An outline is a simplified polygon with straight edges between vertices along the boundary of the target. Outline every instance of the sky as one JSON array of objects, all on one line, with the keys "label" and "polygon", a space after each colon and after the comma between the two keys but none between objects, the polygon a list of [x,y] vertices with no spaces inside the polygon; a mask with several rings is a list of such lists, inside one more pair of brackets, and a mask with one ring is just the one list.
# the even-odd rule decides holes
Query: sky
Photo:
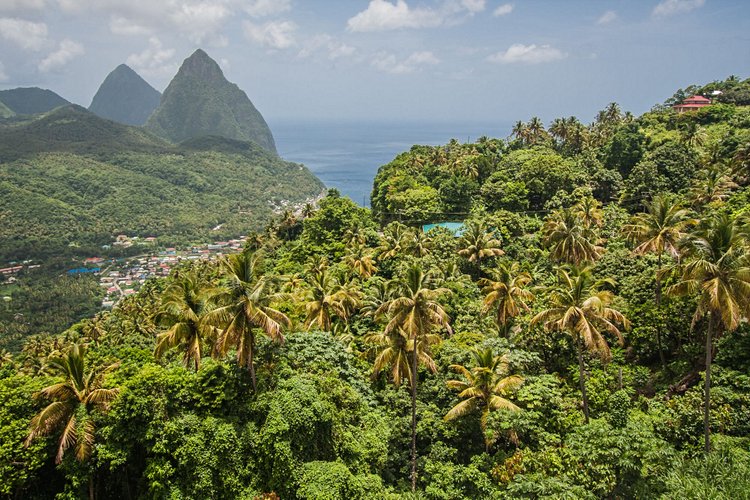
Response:
[{"label": "sky", "polygon": [[126,63],[162,92],[184,59],[201,47],[221,65],[227,78],[240,86],[272,125],[275,120],[321,121],[512,122],[538,116],[548,123],[555,117],[575,115],[586,122],[611,101],[638,115],[669,97],[678,88],[732,76],[750,77],[750,0],[588,0],[584,1],[482,0],[0,0],[0,89],[28,86],[47,87],[71,101],[87,107],[101,82],[116,65]]}]

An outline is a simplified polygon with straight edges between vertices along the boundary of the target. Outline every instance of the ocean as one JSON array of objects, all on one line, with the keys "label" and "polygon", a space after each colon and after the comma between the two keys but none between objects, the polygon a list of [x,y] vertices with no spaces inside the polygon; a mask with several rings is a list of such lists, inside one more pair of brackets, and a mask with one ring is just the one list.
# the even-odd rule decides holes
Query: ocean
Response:
[{"label": "ocean", "polygon": [[483,135],[496,138],[507,138],[512,124],[499,121],[495,123],[435,123],[399,122],[395,123],[373,122],[338,122],[280,121],[270,123],[280,156],[286,160],[306,165],[328,188],[336,188],[343,194],[362,206],[368,206],[374,178],[380,166],[392,161],[399,153],[409,150],[412,145],[442,145],[454,138],[461,142],[473,142]]}]

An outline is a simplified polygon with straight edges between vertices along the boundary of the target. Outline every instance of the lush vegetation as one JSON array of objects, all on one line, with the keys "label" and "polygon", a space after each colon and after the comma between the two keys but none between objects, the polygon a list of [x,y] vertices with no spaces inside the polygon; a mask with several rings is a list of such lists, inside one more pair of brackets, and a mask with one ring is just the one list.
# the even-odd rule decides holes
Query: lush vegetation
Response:
[{"label": "lush vegetation", "polygon": [[275,143],[271,131],[261,114],[254,106],[246,94],[238,86],[227,81],[219,65],[200,49],[199,49],[184,61],[178,72],[164,92],[159,106],[147,120],[146,129],[159,136],[176,143],[192,138],[213,135],[244,141],[251,141],[272,153],[276,153]]},{"label": "lush vegetation", "polygon": [[100,310],[104,293],[98,282],[98,277],[91,275],[68,276],[66,272],[69,268],[69,262],[52,260],[45,263],[44,268],[28,270],[18,275],[16,282],[0,284],[0,298],[4,301],[0,306],[0,350],[14,352],[19,352],[29,336],[47,337],[65,330],[82,319],[91,317]]},{"label": "lush vegetation", "polygon": [[159,237],[163,245],[236,237],[262,228],[272,216],[273,205],[284,201],[299,203],[322,192],[322,184],[303,166],[286,162],[252,144],[215,137],[197,139],[180,146],[173,146],[141,130],[101,119],[79,107],[64,107],[25,123],[0,127],[0,208],[0,262],[65,255],[96,255],[119,234]]},{"label": "lush vegetation", "polygon": [[[477,143],[413,148],[382,168],[374,184],[372,213],[334,192],[298,217],[289,211],[249,240],[245,251],[216,263],[184,263],[168,279],[152,281],[111,311],[97,315],[56,336],[31,338],[17,355],[4,354],[0,371],[0,476],[0,496],[30,498],[412,498],[748,498],[750,483],[750,233],[748,226],[750,108],[722,103],[680,116],[664,106],[635,119],[611,105],[588,127],[571,118],[555,120],[548,131],[539,120],[518,124],[510,140],[482,138]],[[462,218],[465,232],[457,237],[442,227],[422,233],[419,222]]]}]

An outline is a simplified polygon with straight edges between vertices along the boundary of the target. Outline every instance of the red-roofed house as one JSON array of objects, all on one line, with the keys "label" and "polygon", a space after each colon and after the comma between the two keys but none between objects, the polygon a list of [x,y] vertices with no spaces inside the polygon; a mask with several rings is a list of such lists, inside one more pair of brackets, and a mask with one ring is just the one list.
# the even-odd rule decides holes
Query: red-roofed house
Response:
[{"label": "red-roofed house", "polygon": [[686,99],[680,104],[673,106],[673,109],[679,113],[681,113],[701,108],[707,106],[711,104],[711,100],[702,96],[695,95]]}]

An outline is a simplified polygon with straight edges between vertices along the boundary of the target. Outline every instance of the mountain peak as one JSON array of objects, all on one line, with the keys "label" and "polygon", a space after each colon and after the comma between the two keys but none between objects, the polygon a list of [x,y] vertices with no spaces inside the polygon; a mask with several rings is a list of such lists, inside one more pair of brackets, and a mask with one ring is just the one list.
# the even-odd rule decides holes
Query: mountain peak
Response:
[{"label": "mountain peak", "polygon": [[217,62],[212,59],[206,52],[201,49],[197,49],[191,56],[184,60],[178,72],[178,76],[181,74],[187,74],[206,81],[216,80],[225,78],[221,69]]},{"label": "mountain peak", "polygon": [[219,65],[204,50],[198,49],[183,62],[178,72],[164,92],[161,103],[148,120],[146,128],[157,135],[176,143],[199,137],[213,135],[241,141],[252,141],[270,152],[276,153],[275,143],[267,123],[248,97],[237,85],[227,81]]},{"label": "mountain peak", "polygon": [[131,68],[125,64],[119,64],[106,78],[99,88],[90,105],[89,110],[101,117],[125,124],[138,126],[143,125],[151,114],[159,105],[161,94],[150,85]]}]

